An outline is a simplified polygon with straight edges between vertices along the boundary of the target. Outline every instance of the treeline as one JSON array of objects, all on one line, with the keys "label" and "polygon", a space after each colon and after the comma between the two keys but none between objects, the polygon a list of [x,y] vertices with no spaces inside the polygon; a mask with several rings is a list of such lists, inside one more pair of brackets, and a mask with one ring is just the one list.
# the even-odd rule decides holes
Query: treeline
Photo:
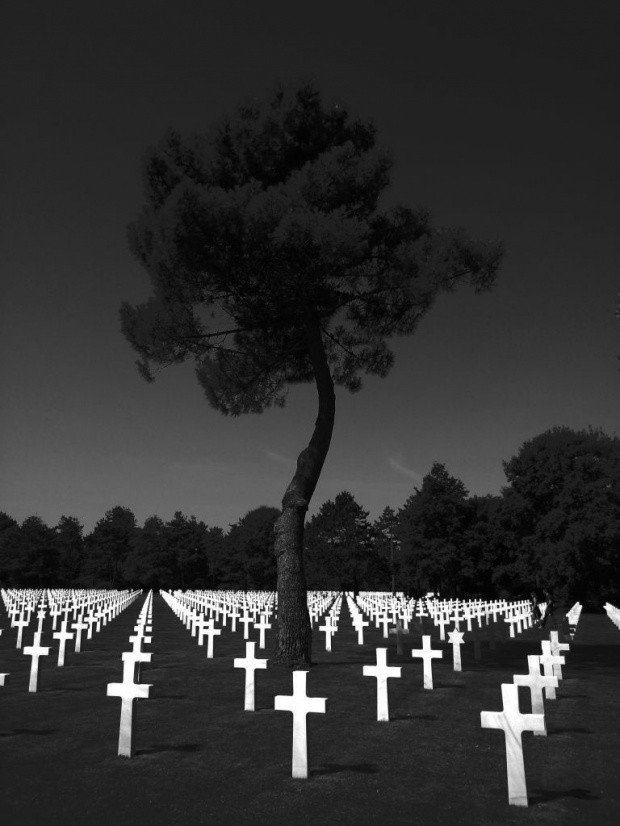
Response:
[{"label": "treeline", "polygon": [[[509,484],[496,496],[469,496],[464,484],[437,462],[398,512],[388,506],[375,522],[350,493],[343,491],[307,521],[305,536],[305,567],[308,588],[343,590],[397,590],[419,595],[431,590],[446,596],[512,596],[528,594],[533,588],[550,587],[560,599],[598,605],[616,601],[620,593],[620,440],[593,429],[577,431],[558,426],[529,441],[503,466]],[[20,525],[8,515],[0,513],[0,583],[5,587],[193,588],[276,589],[276,566],[273,550],[273,524],[280,510],[265,505],[249,512],[225,532],[179,512],[167,523],[152,515],[140,528],[131,510],[119,506],[109,510],[86,537],[78,519],[63,516],[56,527],[49,527],[37,516],[29,517]]]}]

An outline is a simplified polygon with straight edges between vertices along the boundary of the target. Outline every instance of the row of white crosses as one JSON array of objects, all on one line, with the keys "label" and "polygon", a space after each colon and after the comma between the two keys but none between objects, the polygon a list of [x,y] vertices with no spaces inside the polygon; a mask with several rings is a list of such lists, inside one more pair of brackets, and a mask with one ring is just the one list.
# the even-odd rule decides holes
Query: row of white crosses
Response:
[{"label": "row of white crosses", "polygon": [[161,595],[172,610],[191,632],[192,637],[196,637],[200,646],[204,645],[204,637],[208,636],[207,659],[214,657],[214,638],[221,635],[222,629],[216,627],[212,618],[206,619],[208,613],[214,612],[221,620],[222,628],[226,627],[227,620],[231,619],[231,630],[236,632],[237,620],[244,626],[244,639],[249,640],[249,625],[259,632],[259,648],[264,649],[266,645],[266,631],[272,629],[268,619],[273,609],[275,595],[270,592],[250,592],[249,599],[242,593],[234,600],[223,600],[219,595],[225,592],[190,592],[186,593],[161,591]]},{"label": "row of white crosses", "polygon": [[[506,757],[509,805],[526,807],[528,802],[522,740],[522,731],[533,731],[535,735],[546,735],[543,695],[548,699],[556,699],[555,691],[562,676],[561,666],[566,661],[560,653],[569,649],[569,645],[558,642],[558,631],[550,631],[550,641],[542,641],[542,655],[528,655],[528,675],[515,675],[513,684],[501,684],[503,708],[501,712],[481,711],[481,727],[503,730],[505,735]],[[518,689],[520,685],[530,689],[532,710],[532,714],[521,714],[519,707]],[[540,673],[543,666],[544,674]]]},{"label": "row of white crosses", "polygon": [[[65,662],[66,643],[75,637],[75,653],[81,653],[81,633],[88,628],[90,638],[92,638],[92,624],[97,621],[98,631],[102,621],[105,626],[109,618],[115,617],[136,598],[140,592],[93,592],[89,595],[85,592],[38,591],[15,589],[7,591],[3,589],[0,594],[8,614],[11,618],[11,627],[17,627],[16,647],[22,649],[24,655],[32,657],[29,682],[29,693],[36,693],[38,689],[40,657],[50,655],[51,646],[42,646],[43,624],[48,615],[53,619],[52,638],[59,641],[57,667],[63,667]],[[33,644],[28,646],[23,645],[24,630],[27,629],[33,616],[37,618],[37,629],[34,633]],[[76,613],[85,605],[91,606],[93,611],[87,615],[87,622],[83,622],[83,613]],[[71,633],[67,630],[69,614],[73,611],[76,619],[71,626],[75,633]],[[7,684],[9,674],[1,674],[0,679],[0,687]],[[65,613],[59,631],[55,630],[57,617]]]},{"label": "row of white crosses", "polygon": [[152,602],[153,592],[149,591],[140,612],[133,635],[129,637],[129,641],[132,645],[132,650],[122,654],[123,666],[123,679],[121,683],[108,683],[107,688],[107,696],[120,697],[122,702],[121,709],[118,746],[118,756],[133,757],[135,747],[135,700],[149,698],[151,685],[139,684],[141,662],[151,663],[152,654],[142,650],[142,645],[152,643]]}]

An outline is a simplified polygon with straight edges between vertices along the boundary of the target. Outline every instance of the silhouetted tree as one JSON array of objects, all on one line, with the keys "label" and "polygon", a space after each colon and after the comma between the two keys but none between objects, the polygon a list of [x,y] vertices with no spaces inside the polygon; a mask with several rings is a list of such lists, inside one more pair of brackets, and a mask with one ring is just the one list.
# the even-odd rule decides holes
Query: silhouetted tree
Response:
[{"label": "silhouetted tree", "polygon": [[[402,562],[401,543],[399,533],[399,518],[397,513],[388,505],[374,523],[373,527],[376,547],[380,556],[389,567],[390,575],[390,587],[393,595],[396,591],[398,576],[401,570]],[[400,583],[399,588],[403,585]]]},{"label": "silhouetted tree", "polygon": [[206,589],[209,580],[208,537],[207,525],[192,515],[188,517],[178,510],[166,525],[170,549],[173,553],[176,564],[176,580],[183,589]]},{"label": "silhouetted tree", "polygon": [[19,531],[19,523],[14,518],[3,512],[0,512],[0,582],[3,587],[13,586],[13,580],[15,568],[15,549],[18,543]]},{"label": "silhouetted tree", "polygon": [[136,530],[130,539],[130,548],[124,561],[123,568],[123,573],[125,581],[135,587],[139,587],[146,590],[171,589],[177,587],[176,576],[176,559],[167,527],[161,518],[156,516],[151,516],[145,520],[143,527]]},{"label": "silhouetted tree", "polygon": [[468,525],[467,490],[462,482],[449,474],[443,464],[435,462],[430,471],[423,479],[421,487],[410,496],[399,513],[399,531],[404,555],[410,574],[410,582],[415,591],[422,592],[429,590],[446,594],[459,595],[465,582],[460,570],[465,560],[462,551],[466,529]]},{"label": "silhouetted tree", "polygon": [[117,588],[122,588],[125,583],[123,571],[125,560],[131,549],[131,543],[135,536],[137,528],[135,516],[129,508],[116,506],[106,512],[103,518],[97,522],[92,532],[85,539],[84,563],[80,575],[80,583],[82,587]]},{"label": "silhouetted tree", "polygon": [[292,91],[280,90],[265,103],[248,102],[203,135],[184,137],[173,131],[147,155],[144,165],[145,207],[128,231],[131,250],[152,279],[153,296],[141,306],[122,305],[122,332],[140,355],[140,372],[150,380],[154,369],[194,359],[197,375],[211,406],[225,414],[259,413],[271,405],[283,406],[290,384],[314,383],[318,396],[318,414],[310,442],[298,458],[296,471],[282,499],[282,512],[275,526],[275,551],[278,567],[278,631],[273,661],[308,664],[311,660],[311,638],[302,555],[305,516],[329,449],[335,414],[334,384],[359,391],[363,373],[386,377],[394,358],[385,340],[394,335],[412,333],[439,293],[468,282],[478,291],[492,287],[501,258],[500,247],[469,240],[462,232],[433,229],[426,211],[406,208],[379,209],[379,197],[388,184],[392,161],[386,150],[377,145],[375,125],[352,118],[344,105],[326,105],[314,85],[305,85]]},{"label": "silhouetted tree", "polygon": [[376,549],[372,527],[368,519],[368,512],[363,509],[349,492],[343,491],[332,500],[325,502],[308,524],[306,534],[306,556],[310,588],[351,591],[379,588],[388,579],[386,565],[382,563]]},{"label": "silhouetted tree", "polygon": [[274,551],[274,523],[281,513],[277,508],[262,506],[250,511],[231,527],[226,539],[229,559],[234,564],[237,574],[235,587],[245,590],[272,590],[276,589],[277,572]]},{"label": "silhouetted tree", "polygon": [[62,516],[54,530],[56,545],[58,552],[58,577],[56,585],[66,588],[74,587],[78,584],[81,567],[83,563],[84,544],[83,527],[78,518]]},{"label": "silhouetted tree", "polygon": [[566,427],[554,427],[523,444],[515,456],[503,465],[510,486],[504,490],[504,498],[512,503],[516,528],[519,538],[519,557],[523,577],[553,587],[566,601],[587,600],[601,605],[620,590],[620,440],[593,428],[576,431]]}]

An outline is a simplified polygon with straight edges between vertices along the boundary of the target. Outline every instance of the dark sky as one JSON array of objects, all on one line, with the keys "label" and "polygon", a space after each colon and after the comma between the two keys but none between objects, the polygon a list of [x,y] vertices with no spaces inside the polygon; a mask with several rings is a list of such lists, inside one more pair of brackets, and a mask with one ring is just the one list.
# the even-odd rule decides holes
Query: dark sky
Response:
[{"label": "dark sky", "polygon": [[503,240],[509,254],[495,290],[480,297],[463,290],[440,299],[413,336],[396,342],[396,366],[386,380],[370,380],[356,397],[340,391],[333,443],[310,512],[345,488],[375,517],[388,505],[398,508],[438,460],[474,494],[497,493],[505,481],[501,465],[528,439],[555,425],[594,426],[616,435],[620,394],[620,323],[614,316],[620,284],[618,265],[619,173],[618,52],[615,4],[563,2],[337,2],[305,4],[225,0],[158,2],[27,2],[5,4],[0,14],[2,115],[0,384],[2,388],[0,508],[20,521],[34,512],[52,526],[63,515],[77,516],[88,530],[115,504],[132,507],[140,523],[154,513],[168,520],[177,509],[224,528],[254,506],[278,505],[298,455],[309,437],[316,411],[312,387],[292,389],[287,407],[258,417],[224,418],[209,407],[188,365],[164,372],[153,386],[141,381],[134,366],[134,353],[119,332],[118,309],[122,301],[141,302],[150,293],[146,276],[128,254],[124,230],[141,206],[140,158],[170,125],[186,131],[206,126],[248,96],[265,97],[277,83],[316,78],[328,98],[343,98],[355,113],[373,117],[396,162],[386,202],[427,206],[439,225],[463,225],[478,237]]}]

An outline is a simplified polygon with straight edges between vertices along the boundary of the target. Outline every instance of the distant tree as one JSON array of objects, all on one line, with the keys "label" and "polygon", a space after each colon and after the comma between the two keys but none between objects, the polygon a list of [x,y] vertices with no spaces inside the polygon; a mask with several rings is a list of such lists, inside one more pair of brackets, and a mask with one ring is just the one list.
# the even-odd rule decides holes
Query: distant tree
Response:
[{"label": "distant tree", "polygon": [[78,518],[62,516],[54,530],[58,555],[58,580],[56,584],[61,587],[68,588],[74,587],[78,584],[81,567],[83,563],[84,544],[83,527]]},{"label": "distant tree", "polygon": [[176,582],[180,583],[181,589],[205,589],[209,580],[208,527],[194,516],[187,516],[178,510],[166,525],[169,542],[176,564]]},{"label": "distant tree", "polygon": [[12,569],[11,576],[13,587],[38,589],[52,587],[56,585],[58,573],[58,555],[54,532],[39,516],[34,515],[26,518],[16,532],[12,527],[8,529],[7,544],[9,553],[12,559]]},{"label": "distant tree", "polygon": [[506,572],[509,559],[507,537],[501,525],[499,510],[503,500],[500,496],[487,495],[470,497],[465,503],[466,516],[463,525],[463,532],[459,546],[460,568],[459,574],[461,591],[465,594],[479,594],[488,598],[497,597],[498,588],[508,585],[510,573],[502,579],[500,584],[501,575]]},{"label": "distant tree", "polygon": [[435,462],[427,475],[423,478],[421,488],[416,488],[399,513],[399,530],[403,551],[410,578],[410,586],[419,593],[430,590],[444,594],[461,595],[466,579],[461,568],[464,563],[463,546],[469,519],[467,500],[468,493],[463,483],[449,474],[443,464]]},{"label": "distant tree", "polygon": [[282,499],[282,512],[275,526],[275,551],[278,568],[278,630],[273,662],[310,664],[312,640],[302,556],[304,520],[329,448],[335,415],[335,385],[359,391],[363,373],[386,377],[394,359],[386,341],[392,336],[412,333],[439,293],[469,282],[478,292],[492,287],[502,257],[500,246],[471,241],[462,231],[434,230],[426,211],[400,207],[380,209],[379,197],[388,184],[392,161],[386,150],[377,145],[375,125],[351,117],[345,105],[326,105],[314,85],[305,85],[291,91],[279,90],[269,101],[247,103],[203,135],[184,137],[173,131],[147,155],[144,165],[145,207],[128,231],[131,250],[152,279],[153,296],[141,306],[122,305],[122,332],[140,356],[141,375],[152,381],[155,369],[194,359],[198,378],[212,407],[226,414],[259,413],[271,405],[284,406],[289,385],[314,383],[318,397],[318,414],[310,441],[298,458],[296,471]]},{"label": "distant tree", "polygon": [[396,591],[398,578],[402,567],[401,541],[399,534],[399,518],[397,513],[389,506],[384,509],[373,525],[376,547],[380,556],[389,567],[390,575],[390,586],[393,595]]},{"label": "distant tree", "polygon": [[103,518],[97,522],[92,532],[85,539],[84,563],[80,575],[80,583],[82,587],[109,588],[122,588],[125,583],[123,569],[126,558],[131,549],[131,543],[135,536],[137,528],[136,518],[130,509],[120,506],[116,506],[106,512]]},{"label": "distant tree", "polygon": [[605,434],[599,429],[572,430],[566,427],[554,427],[523,444],[515,456],[503,465],[510,486],[504,490],[504,498],[513,503],[514,521],[519,539],[519,559],[523,576],[554,588],[565,600],[589,600],[600,605],[612,596],[620,593],[620,439]]},{"label": "distant tree", "polygon": [[147,590],[172,589],[176,587],[176,559],[167,527],[161,518],[157,516],[152,516],[146,519],[142,528],[137,528],[130,539],[130,548],[123,563],[123,574],[125,581],[135,587],[139,587]]},{"label": "distant tree", "polygon": [[246,590],[276,590],[277,572],[274,551],[274,524],[281,512],[277,509],[267,506],[261,506],[250,511],[231,527],[226,539],[228,557],[236,574],[234,587]]},{"label": "distant tree", "polygon": [[226,536],[222,528],[217,526],[209,526],[206,532],[206,543],[208,558],[208,566],[207,587],[213,589],[224,587],[223,583],[224,577],[223,572],[223,568],[226,564],[228,559],[228,547],[226,541]]},{"label": "distant tree", "polygon": [[15,566],[15,548],[18,541],[19,533],[19,522],[4,512],[0,512],[0,584],[4,587],[12,585]]},{"label": "distant tree", "polygon": [[349,492],[343,491],[337,495],[333,501],[329,500],[322,505],[318,512],[309,522],[306,533],[306,555],[309,583],[311,588],[349,591],[355,591],[378,588],[387,578],[387,566],[382,563],[376,549],[372,527],[368,519],[368,512],[363,509]]}]

